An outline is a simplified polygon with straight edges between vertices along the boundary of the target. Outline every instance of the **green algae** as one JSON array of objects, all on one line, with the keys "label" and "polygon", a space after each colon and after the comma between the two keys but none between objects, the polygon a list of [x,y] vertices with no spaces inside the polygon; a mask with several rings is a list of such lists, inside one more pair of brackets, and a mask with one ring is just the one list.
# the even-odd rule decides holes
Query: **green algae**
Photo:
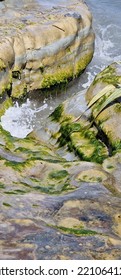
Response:
[{"label": "green algae", "polygon": [[15,138],[12,136],[11,135],[9,132],[4,130],[0,124],[0,137],[4,139],[5,143],[5,145],[6,149],[13,150],[14,148],[14,144]]},{"label": "green algae", "polygon": [[54,171],[50,173],[49,174],[49,178],[52,179],[59,180],[64,178],[68,176],[69,175],[67,171],[65,170],[60,170],[58,171]]},{"label": "green algae", "polygon": [[114,109],[116,113],[121,113],[121,103],[117,103],[116,105],[115,103],[115,108]]},{"label": "green algae", "polygon": [[[65,233],[69,234],[73,234],[78,236],[89,235],[87,236],[99,234],[97,232],[92,230],[86,229],[83,228],[83,227],[76,229],[78,228],[69,228],[58,226],[53,226],[54,228],[59,230]],[[50,226],[52,227],[51,224]]]},{"label": "green algae", "polygon": [[28,191],[17,189],[15,190],[6,191],[3,193],[10,195],[19,195],[17,194],[23,195],[27,193],[28,193]]},{"label": "green algae", "polygon": [[93,56],[93,52],[91,52],[89,53],[84,55],[78,60],[79,61],[75,63],[75,77],[78,77],[81,73],[82,75],[82,73],[87,66],[91,61]]},{"label": "green algae", "polygon": [[0,118],[3,114],[4,116],[5,111],[10,107],[13,106],[13,102],[11,98],[7,98],[5,101],[4,100],[0,106]]},{"label": "green algae", "polygon": [[33,162],[31,160],[27,160],[24,162],[19,162],[6,160],[4,163],[5,166],[8,167],[6,166],[10,167],[16,171],[21,173],[24,169],[25,171],[25,168],[27,168],[33,165]]},{"label": "green algae", "polygon": [[43,79],[40,85],[40,88],[44,89],[47,88],[54,87],[61,84],[67,84],[71,79],[72,81],[73,75],[73,67],[71,66],[66,69],[59,70],[61,69],[56,70],[56,72],[52,74],[45,74],[43,75]]},{"label": "green algae", "polygon": [[3,206],[8,207],[6,208],[12,207],[9,203],[3,202]]},{"label": "green algae", "polygon": [[107,165],[107,169],[114,169],[114,166],[112,165]]},{"label": "green algae", "polygon": [[108,152],[106,146],[99,140],[96,137],[95,131],[94,131],[90,129],[88,130],[84,127],[79,123],[73,123],[63,122],[61,125],[60,129],[59,131],[60,135],[58,139],[59,146],[63,147],[61,146],[67,145],[69,150],[71,151],[75,151],[75,153],[79,156],[81,160],[94,162],[101,163],[102,163],[105,158],[107,158],[108,154]]},{"label": "green algae", "polygon": [[93,82],[93,86],[94,85],[99,82],[101,81],[108,84],[113,84],[111,85],[117,86],[117,84],[121,82],[121,76],[118,76],[116,73],[115,66],[112,65],[114,64],[110,65],[107,67],[96,76]]},{"label": "green algae", "polygon": [[56,121],[59,122],[61,118],[64,111],[64,107],[63,104],[60,104],[52,113],[50,116],[50,117],[52,121]]},{"label": "green algae", "polygon": [[[58,68],[55,73],[51,74],[50,73],[46,74],[43,74],[43,66],[41,70],[41,66],[40,65],[40,70],[43,75],[43,79],[40,85],[40,88],[45,89],[57,86],[62,84],[66,84],[65,85],[75,77],[78,77],[84,70],[91,60],[93,55],[93,52],[90,52],[88,55],[87,53],[80,58],[79,59],[75,64],[74,66],[70,65],[69,64],[68,68],[61,68],[61,66],[58,66]],[[70,53],[70,48],[68,48],[67,51],[68,52]]]},{"label": "green algae", "polygon": [[23,99],[27,94],[27,84],[24,82],[16,85],[12,88],[12,92],[11,97],[14,99]]},{"label": "green algae", "polygon": [[0,189],[5,189],[5,185],[4,184],[0,182]]},{"label": "green algae", "polygon": [[0,95],[1,97],[4,96],[5,93],[8,94],[9,97],[11,95],[12,85],[12,76],[10,71],[8,74],[7,80],[1,87]]}]

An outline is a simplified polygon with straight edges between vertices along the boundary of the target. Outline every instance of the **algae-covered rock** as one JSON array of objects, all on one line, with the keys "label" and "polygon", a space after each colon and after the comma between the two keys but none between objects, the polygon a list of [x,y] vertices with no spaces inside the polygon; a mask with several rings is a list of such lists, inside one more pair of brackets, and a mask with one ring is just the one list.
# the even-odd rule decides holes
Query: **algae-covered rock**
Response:
[{"label": "algae-covered rock", "polygon": [[[0,24],[2,27],[0,31],[1,44],[0,45],[0,95],[9,90],[9,94],[11,94],[13,98],[18,98],[24,97],[25,93],[38,89],[48,89],[62,84],[66,84],[71,80],[81,74],[91,60],[94,52],[94,34],[92,30],[92,17],[90,12],[86,5],[83,1],[79,1],[71,0],[65,4],[61,3],[61,10],[59,4],[54,2],[54,6],[45,3],[41,3],[34,1],[30,3],[23,1],[17,5],[13,0],[12,3],[6,2],[5,6],[1,7],[3,13],[1,12]],[[10,17],[10,10],[12,13],[12,17]]]},{"label": "algae-covered rock", "polygon": [[[20,139],[12,136],[0,126],[0,191],[1,195],[0,204],[1,211],[0,215],[1,247],[0,259],[54,259],[101,259],[112,258],[117,259],[120,255],[120,205],[120,197],[115,184],[114,185],[115,174],[108,171],[106,159],[103,161],[103,165],[94,162],[80,161],[78,157],[73,160],[68,160],[60,155],[58,145],[52,144],[52,138],[44,142],[34,132],[29,134],[25,139]],[[55,136],[61,137],[61,133],[60,128],[66,124],[69,132],[75,142],[76,147],[81,146],[74,134],[83,132],[83,127],[89,127],[89,122],[86,117],[80,122],[73,122],[75,116],[70,111],[70,105],[72,100],[63,104],[59,108],[59,114],[52,114],[47,124],[47,128],[53,129]],[[83,136],[88,145],[90,140],[97,136],[97,130],[93,127],[89,132],[85,129],[87,134]],[[55,121],[57,115],[58,125],[52,126]],[[87,156],[87,148],[85,152]]]},{"label": "algae-covered rock", "polygon": [[[96,124],[98,128],[98,130],[102,131],[104,135],[105,141],[107,141],[110,149],[111,154],[114,153],[120,149],[121,145],[121,129],[120,125],[121,121],[121,106],[120,102],[121,92],[121,63],[119,62],[112,64],[105,69],[100,73],[97,75],[89,89],[86,94],[86,98],[89,103],[95,95],[99,96],[99,98],[93,105],[91,108],[94,121]],[[102,95],[103,92],[106,94]],[[101,94],[102,96],[100,97]]]},{"label": "algae-covered rock", "polygon": [[108,151],[106,146],[97,136],[98,132],[95,127],[91,127],[89,120],[85,117],[83,116],[82,118],[75,122],[75,113],[77,114],[73,107],[73,112],[70,113],[70,107],[71,99],[59,105],[51,115],[50,117],[52,121],[59,123],[59,128],[57,129],[59,130],[54,133],[52,133],[52,137],[56,139],[58,146],[58,147],[62,147],[66,146],[71,152],[73,151],[81,160],[102,163],[104,159],[108,156]]},{"label": "algae-covered rock", "polygon": [[115,188],[120,194],[121,190],[121,151],[117,151],[119,152],[114,155],[116,156],[113,156],[104,160],[103,167],[103,169],[107,172],[112,176],[113,176],[113,181],[112,183],[114,187],[115,185]]}]

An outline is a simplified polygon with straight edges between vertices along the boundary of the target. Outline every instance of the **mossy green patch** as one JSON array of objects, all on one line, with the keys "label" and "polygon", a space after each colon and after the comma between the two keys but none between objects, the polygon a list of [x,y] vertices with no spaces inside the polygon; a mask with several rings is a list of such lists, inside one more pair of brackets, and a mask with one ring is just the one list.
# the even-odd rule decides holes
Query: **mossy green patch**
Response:
[{"label": "mossy green patch", "polygon": [[40,85],[40,88],[44,89],[47,88],[54,87],[61,84],[67,84],[73,77],[73,68],[74,67],[70,66],[66,69],[64,68],[60,70],[61,69],[56,70],[56,72],[52,74],[45,74],[43,75],[43,79]]},{"label": "mossy green patch", "polygon": [[4,189],[5,187],[5,185],[4,184],[0,182],[0,189]]},{"label": "mossy green patch", "polygon": [[17,195],[18,194],[23,195],[27,193],[28,192],[24,190],[20,190],[19,189],[15,190],[6,191],[3,193],[10,195]]},{"label": "mossy green patch", "polygon": [[77,228],[71,228],[61,227],[55,226],[53,227],[65,233],[77,235],[78,236],[87,235],[91,236],[89,235],[94,235],[99,234],[97,232],[92,230],[81,228],[75,229]]},{"label": "mossy green patch", "polygon": [[26,83],[23,82],[22,84],[22,82],[16,85],[14,85],[14,87],[12,89],[12,95],[11,93],[12,98],[19,99],[23,99],[27,94],[27,87]]},{"label": "mossy green patch", "polygon": [[7,207],[9,207],[7,208],[12,207],[9,203],[3,202],[3,206]]},{"label": "mossy green patch", "polygon": [[15,138],[11,136],[11,134],[3,129],[1,125],[0,126],[0,136],[4,139],[5,143],[6,150],[7,149],[12,150],[14,149],[14,144]]},{"label": "mossy green patch", "polygon": [[116,113],[121,113],[121,103],[117,103],[116,105],[115,103],[115,109],[114,109]]},{"label": "mossy green patch", "polygon": [[113,84],[114,86],[121,82],[121,76],[118,76],[116,73],[115,67],[112,63],[112,65],[110,65],[107,67],[96,76],[93,82],[93,86],[94,85],[99,82],[101,81],[108,84]]},{"label": "mossy green patch", "polygon": [[114,166],[112,165],[107,165],[107,169],[114,169]]},{"label": "mossy green patch", "polygon": [[102,163],[105,158],[107,158],[108,154],[107,147],[101,141],[96,138],[96,132],[91,129],[86,129],[86,127],[81,125],[80,123],[75,123],[63,122],[61,125],[59,133],[60,133],[58,140],[59,145],[62,146],[67,145],[70,151],[75,151],[75,152],[81,159],[81,160],[94,162],[101,163]]},{"label": "mossy green patch", "polygon": [[60,104],[54,111],[53,113],[52,111],[52,115],[51,113],[50,118],[54,121],[55,121],[59,122],[62,116],[64,109],[64,108],[63,104]]},{"label": "mossy green patch", "polygon": [[93,52],[89,52],[91,53],[88,52],[87,54],[83,55],[78,61],[75,65],[75,76],[78,77],[84,70],[90,62],[91,61],[93,56]]},{"label": "mossy green patch", "polygon": [[12,76],[10,70],[7,74],[7,80],[3,83],[1,87],[0,96],[4,96],[4,93],[7,93],[9,97],[11,95],[12,83]]},{"label": "mossy green patch", "polygon": [[13,106],[13,102],[11,98],[7,98],[6,100],[1,103],[3,104],[0,104],[0,118],[2,116],[9,107]]},{"label": "mossy green patch", "polygon": [[69,143],[71,139],[70,138],[71,134],[76,131],[81,131],[81,125],[78,123],[72,123],[67,121],[63,121],[65,122],[62,122],[59,132],[60,136],[59,135],[58,141],[60,146],[63,146],[67,144],[69,145],[71,143]]},{"label": "mossy green patch", "polygon": [[26,160],[25,162],[21,162],[11,161],[6,160],[4,164],[5,166],[9,166],[10,167],[16,171],[21,172],[24,170],[26,169],[24,168],[28,168],[33,165],[33,164],[32,160]]},{"label": "mossy green patch", "polygon": [[52,179],[59,180],[64,178],[68,176],[69,175],[67,171],[65,170],[60,170],[58,171],[54,171],[49,174],[49,178]]}]

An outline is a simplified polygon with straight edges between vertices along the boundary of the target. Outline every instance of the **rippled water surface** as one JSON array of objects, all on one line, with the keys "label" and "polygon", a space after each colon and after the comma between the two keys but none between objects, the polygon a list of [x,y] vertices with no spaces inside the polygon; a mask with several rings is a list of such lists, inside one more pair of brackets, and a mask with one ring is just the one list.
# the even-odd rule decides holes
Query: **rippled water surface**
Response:
[{"label": "rippled water surface", "polygon": [[[41,133],[41,129],[45,124],[46,118],[59,103],[66,99],[70,96],[84,89],[88,88],[93,79],[96,74],[106,66],[114,61],[121,61],[121,46],[120,42],[121,34],[121,4],[120,0],[99,0],[101,1],[93,0],[87,0],[86,2],[92,12],[93,16],[93,27],[96,35],[95,50],[94,56],[91,62],[83,74],[78,80],[74,82],[73,86],[70,86],[68,89],[62,90],[62,92],[53,96],[51,92],[47,98],[41,97],[37,98],[31,97],[25,104],[20,106],[16,103],[14,107],[7,110],[5,114],[1,119],[2,125],[5,129],[9,131],[13,135],[21,138],[25,137],[28,133],[34,129],[40,133]],[[47,5],[54,5],[56,0],[51,1],[47,0],[43,2],[44,1],[36,0],[40,3],[44,3]],[[63,1],[58,0],[56,3],[60,4]],[[24,109],[26,107],[26,115]]]}]

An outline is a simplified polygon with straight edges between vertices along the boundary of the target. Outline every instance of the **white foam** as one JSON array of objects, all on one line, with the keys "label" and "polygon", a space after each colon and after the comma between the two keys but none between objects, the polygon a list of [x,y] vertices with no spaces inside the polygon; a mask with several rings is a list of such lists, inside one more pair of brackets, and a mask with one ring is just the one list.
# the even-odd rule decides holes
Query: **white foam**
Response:
[{"label": "white foam", "polygon": [[34,121],[37,113],[46,109],[48,105],[46,104],[45,104],[41,106],[37,109],[32,109],[31,107],[31,103],[28,98],[27,103],[22,104],[21,106],[16,102],[14,106],[7,109],[5,113],[1,118],[1,124],[4,130],[9,131],[12,136],[19,138],[25,138],[29,133],[33,131],[34,125]]}]

